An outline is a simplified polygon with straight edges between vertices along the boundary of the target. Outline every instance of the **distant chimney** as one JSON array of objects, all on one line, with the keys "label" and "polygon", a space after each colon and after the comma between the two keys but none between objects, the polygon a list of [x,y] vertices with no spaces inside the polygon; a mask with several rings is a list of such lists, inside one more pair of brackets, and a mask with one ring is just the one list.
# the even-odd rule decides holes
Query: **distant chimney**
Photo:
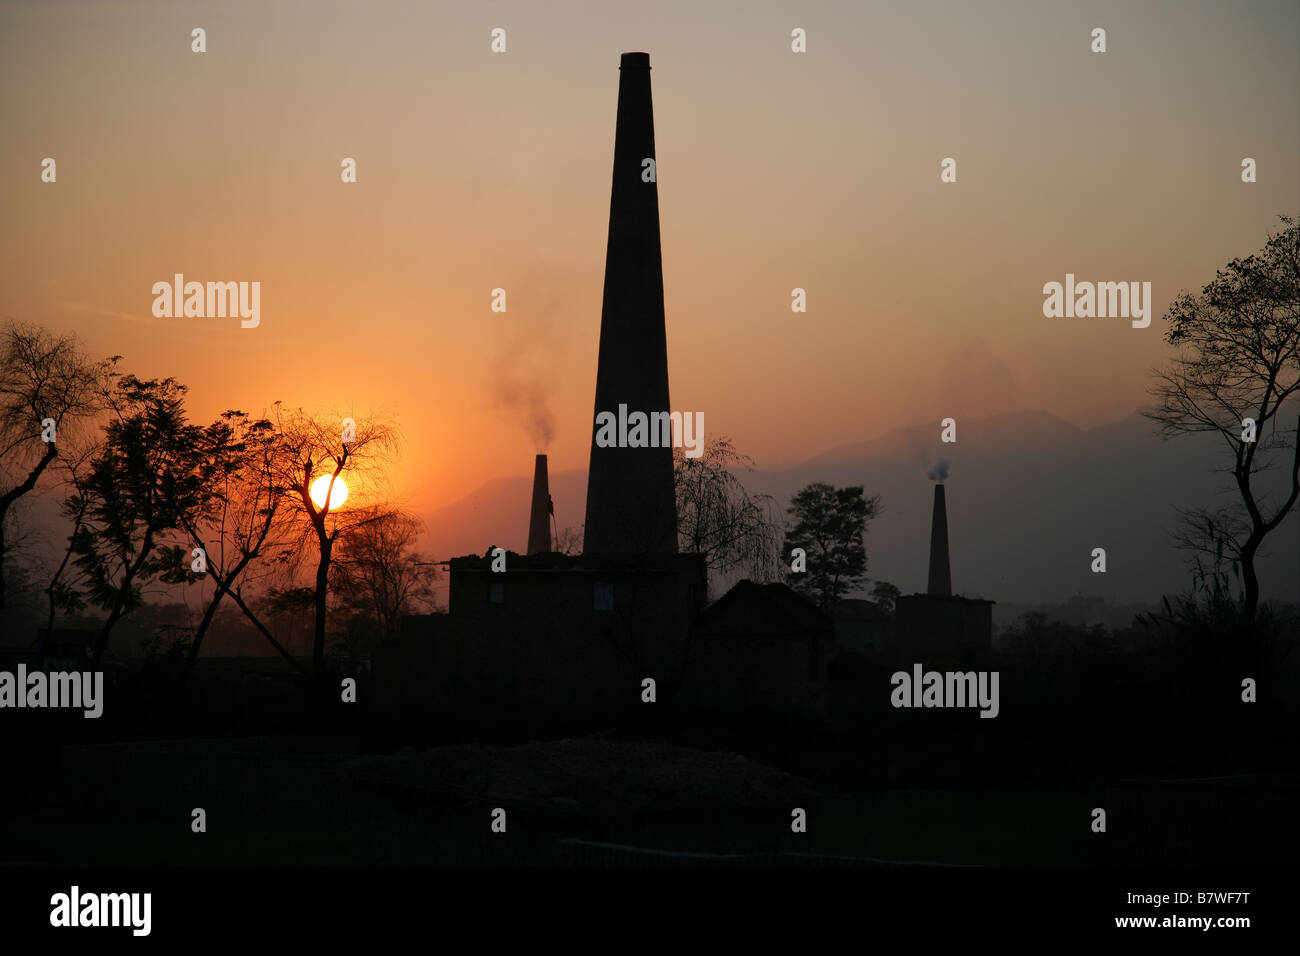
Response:
[{"label": "distant chimney", "polygon": [[550,536],[550,500],[548,482],[547,456],[539,453],[536,458],[527,553],[530,555],[552,551]]},{"label": "distant chimney", "polygon": [[927,593],[933,595],[952,596],[951,582],[945,494],[943,483],[935,484],[930,556],[929,577]]}]

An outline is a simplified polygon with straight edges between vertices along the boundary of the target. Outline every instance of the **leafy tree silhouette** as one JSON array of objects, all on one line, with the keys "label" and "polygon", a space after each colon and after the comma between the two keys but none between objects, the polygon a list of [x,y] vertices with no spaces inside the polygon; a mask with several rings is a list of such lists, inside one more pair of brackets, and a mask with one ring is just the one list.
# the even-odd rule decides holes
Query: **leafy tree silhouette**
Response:
[{"label": "leafy tree silhouette", "polygon": [[880,496],[863,497],[863,486],[837,488],[825,483],[811,483],[794,495],[788,512],[795,521],[785,538],[783,558],[787,558],[793,548],[803,548],[807,555],[807,571],[789,574],[789,586],[815,601],[822,610],[829,612],[847,592],[862,588],[866,579],[867,558],[863,541],[867,522],[879,513]]},{"label": "leafy tree silhouette", "polygon": [[[1300,497],[1300,446],[1293,431],[1279,427],[1278,415],[1300,388],[1300,221],[1282,215],[1283,230],[1270,237],[1261,252],[1229,262],[1198,295],[1182,292],[1171,304],[1164,318],[1168,325],[1164,339],[1180,353],[1166,368],[1157,371],[1157,383],[1149,390],[1159,404],[1144,413],[1157,423],[1162,438],[1205,431],[1222,436],[1230,473],[1239,501],[1236,508],[1199,509],[1183,513],[1190,532],[1182,539],[1208,554],[1230,555],[1239,566],[1242,580],[1242,611],[1247,621],[1255,619],[1261,594],[1255,559],[1266,537],[1278,527]],[[1282,501],[1272,501],[1255,485],[1255,476],[1272,465],[1273,452],[1292,448],[1288,489]],[[1247,440],[1243,419],[1253,419],[1257,440]]]},{"label": "leafy tree silhouette", "polygon": [[75,562],[86,577],[90,601],[109,612],[95,642],[93,661],[97,666],[120,619],[141,604],[141,586],[157,578],[174,584],[186,579],[182,568],[188,568],[188,549],[169,540],[202,505],[211,487],[215,466],[204,454],[210,443],[204,429],[186,422],[184,403],[186,387],[172,378],[145,381],[128,374],[120,379],[107,397],[113,414],[105,429],[104,448],[91,464],[84,488],[90,499],[82,524],[74,539]]}]

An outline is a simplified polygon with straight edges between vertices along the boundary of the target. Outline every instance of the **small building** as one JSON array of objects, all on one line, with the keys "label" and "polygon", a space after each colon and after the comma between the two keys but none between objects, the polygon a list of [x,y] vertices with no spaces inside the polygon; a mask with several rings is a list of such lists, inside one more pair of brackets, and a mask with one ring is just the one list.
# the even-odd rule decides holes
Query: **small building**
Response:
[{"label": "small building", "polygon": [[952,595],[945,485],[935,484],[928,585],[927,593],[898,597],[895,608],[895,640],[889,655],[895,659],[935,663],[944,662],[964,663],[985,658],[992,654],[992,601]]},{"label": "small building", "polygon": [[898,597],[896,605],[896,652],[924,661],[945,659],[962,660],[990,653],[992,649],[992,611],[993,601],[959,596],[932,594],[916,594]]},{"label": "small building", "polygon": [[693,698],[728,708],[760,708],[773,711],[794,711],[817,716],[825,715],[828,708],[827,664],[836,638],[833,620],[809,600],[782,583],[760,584],[743,579],[704,611],[692,632],[688,687]]},{"label": "small building", "polygon": [[492,571],[494,560],[490,554],[451,559],[448,618],[437,656],[442,672],[470,677],[507,695],[534,702],[581,706],[584,702],[637,700],[643,678],[654,677],[660,694],[682,680],[690,626],[703,607],[706,590],[705,560],[696,554],[584,555],[505,553],[505,571]]},{"label": "small building", "polygon": [[863,654],[886,647],[893,641],[894,627],[893,617],[873,601],[862,599],[842,599],[836,605],[832,614],[839,651]]}]

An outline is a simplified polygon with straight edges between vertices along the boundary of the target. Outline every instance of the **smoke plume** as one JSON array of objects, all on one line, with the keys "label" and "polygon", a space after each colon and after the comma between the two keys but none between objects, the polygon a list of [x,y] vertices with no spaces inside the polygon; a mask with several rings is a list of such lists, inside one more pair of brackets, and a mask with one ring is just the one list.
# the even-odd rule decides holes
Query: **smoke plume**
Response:
[{"label": "smoke plume", "polygon": [[929,470],[929,479],[941,482],[948,478],[950,466],[950,462],[945,458],[941,458],[934,467]]},{"label": "smoke plume", "polygon": [[499,405],[509,411],[518,418],[520,424],[533,440],[537,453],[543,453],[547,451],[553,439],[555,431],[555,417],[549,405],[547,390],[540,382],[505,378],[498,381],[496,397]]}]

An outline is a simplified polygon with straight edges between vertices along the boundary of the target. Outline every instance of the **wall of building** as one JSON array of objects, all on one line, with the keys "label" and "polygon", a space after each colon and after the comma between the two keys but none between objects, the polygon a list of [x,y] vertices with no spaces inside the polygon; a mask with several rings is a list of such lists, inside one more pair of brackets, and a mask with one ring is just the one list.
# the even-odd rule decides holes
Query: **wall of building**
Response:
[{"label": "wall of building", "polygon": [[490,558],[462,558],[452,561],[448,624],[436,665],[444,676],[484,681],[527,700],[578,704],[582,701],[636,699],[644,677],[654,677],[661,691],[681,678],[689,626],[701,609],[704,593],[704,566],[698,555],[673,555],[604,560],[560,555],[508,556],[506,572],[492,572]]},{"label": "wall of building", "polygon": [[901,653],[940,655],[961,655],[992,651],[992,602],[967,598],[919,594],[899,597],[896,604],[896,631],[895,650]]}]

